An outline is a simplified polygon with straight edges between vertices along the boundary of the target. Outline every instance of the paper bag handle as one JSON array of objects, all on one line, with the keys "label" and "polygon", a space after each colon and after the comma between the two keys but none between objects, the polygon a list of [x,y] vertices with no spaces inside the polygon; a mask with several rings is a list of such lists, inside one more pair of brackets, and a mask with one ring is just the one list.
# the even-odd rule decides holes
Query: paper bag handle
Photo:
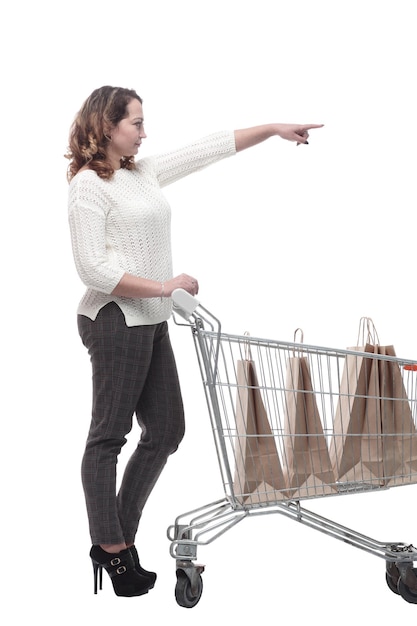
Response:
[{"label": "paper bag handle", "polygon": [[[249,341],[245,341],[244,343],[245,353],[245,360],[247,361],[251,361],[252,359],[250,347],[250,343]],[[244,336],[249,337],[250,335],[251,334],[247,331],[245,331]]]},{"label": "paper bag handle", "polygon": [[[294,342],[303,344],[304,342],[304,334],[302,329],[301,328],[297,328],[294,332]],[[300,335],[300,340],[299,342],[295,341],[297,340],[297,336],[298,332]],[[296,356],[296,352],[294,348],[293,352],[294,356]],[[298,356],[301,356],[302,352],[298,351]]]},{"label": "paper bag handle", "polygon": [[360,318],[358,335],[357,346],[363,346],[367,343],[373,345],[379,345],[379,337],[374,323],[371,317],[366,317]]}]

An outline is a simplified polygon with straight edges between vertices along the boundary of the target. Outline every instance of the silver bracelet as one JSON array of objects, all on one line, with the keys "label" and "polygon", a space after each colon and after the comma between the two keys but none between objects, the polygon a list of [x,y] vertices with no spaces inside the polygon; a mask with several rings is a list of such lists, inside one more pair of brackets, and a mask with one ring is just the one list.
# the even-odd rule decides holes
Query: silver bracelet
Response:
[{"label": "silver bracelet", "polygon": [[164,283],[162,281],[161,286],[161,301],[163,297],[164,297],[165,293]]}]

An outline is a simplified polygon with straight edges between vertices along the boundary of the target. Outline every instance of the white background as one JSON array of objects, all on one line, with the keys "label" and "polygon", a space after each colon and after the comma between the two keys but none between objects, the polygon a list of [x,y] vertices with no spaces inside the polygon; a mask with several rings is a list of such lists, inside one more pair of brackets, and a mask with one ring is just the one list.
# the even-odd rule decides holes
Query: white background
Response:
[{"label": "white background", "polygon": [[[84,98],[104,83],[136,89],[143,98],[148,137],[140,154],[173,148],[210,132],[271,122],[325,123],[324,129],[311,132],[310,145],[297,147],[276,138],[166,189],[173,209],[174,270],[198,276],[201,302],[222,320],[224,330],[292,341],[294,330],[302,326],[306,343],[343,348],[355,344],[360,316],[372,316],[382,343],[394,343],[399,356],[417,358],[417,337],[415,331],[415,73],[416,43],[412,0],[194,1],[189,0],[33,2],[26,0],[2,8],[2,89],[1,104],[3,388],[2,473],[2,612],[13,625],[39,618],[43,624],[134,623],[210,624],[234,619],[241,623],[291,621],[323,626],[355,620],[363,624],[415,619],[417,608],[387,590],[384,561],[275,515],[247,520],[199,552],[198,561],[206,564],[203,598],[194,609],[179,608],[174,599],[175,568],[165,531],[177,515],[223,496],[223,492],[191,335],[187,329],[171,326],[187,412],[187,435],[178,453],[171,458],[145,509],[138,544],[144,566],[158,571],[157,587],[145,597],[132,599],[116,598],[106,577],[103,593],[94,597],[87,525],[79,469],[90,413],[90,363],[77,335],[75,310],[83,289],[73,266],[67,221],[66,147],[69,127]],[[417,542],[415,486],[374,494],[318,499],[309,507],[382,541]],[[120,460],[120,470],[139,434],[135,427]]]}]

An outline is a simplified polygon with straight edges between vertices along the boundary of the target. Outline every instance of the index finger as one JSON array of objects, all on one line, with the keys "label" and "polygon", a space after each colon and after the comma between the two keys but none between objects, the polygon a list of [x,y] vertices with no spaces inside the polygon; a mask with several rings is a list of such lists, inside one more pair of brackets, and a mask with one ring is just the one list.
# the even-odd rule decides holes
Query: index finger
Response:
[{"label": "index finger", "polygon": [[301,125],[300,129],[301,128],[304,130],[308,130],[313,129],[320,128],[324,126],[324,124],[304,124],[306,125]]}]

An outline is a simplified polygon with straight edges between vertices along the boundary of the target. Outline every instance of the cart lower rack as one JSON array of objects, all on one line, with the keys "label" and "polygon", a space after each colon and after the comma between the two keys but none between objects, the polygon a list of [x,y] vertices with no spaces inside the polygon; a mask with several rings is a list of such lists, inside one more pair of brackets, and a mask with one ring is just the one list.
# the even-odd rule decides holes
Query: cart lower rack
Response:
[{"label": "cart lower rack", "polygon": [[204,567],[196,564],[198,546],[209,544],[248,516],[272,514],[280,514],[384,559],[386,563],[386,581],[389,588],[408,602],[417,604],[417,570],[412,566],[417,559],[417,550],[410,544],[399,542],[380,542],[316,514],[300,505],[300,501],[378,490],[417,483],[417,361],[397,358],[391,346],[365,345],[359,349],[343,350],[222,333],[220,322],[195,299],[183,290],[176,290],[173,295],[175,313],[183,318],[191,329],[203,383],[224,490],[224,498],[177,517],[174,524],[167,529],[171,555],[176,561],[177,582],[175,592],[177,604],[189,608],[195,606],[201,598],[203,588],[202,575]]}]

